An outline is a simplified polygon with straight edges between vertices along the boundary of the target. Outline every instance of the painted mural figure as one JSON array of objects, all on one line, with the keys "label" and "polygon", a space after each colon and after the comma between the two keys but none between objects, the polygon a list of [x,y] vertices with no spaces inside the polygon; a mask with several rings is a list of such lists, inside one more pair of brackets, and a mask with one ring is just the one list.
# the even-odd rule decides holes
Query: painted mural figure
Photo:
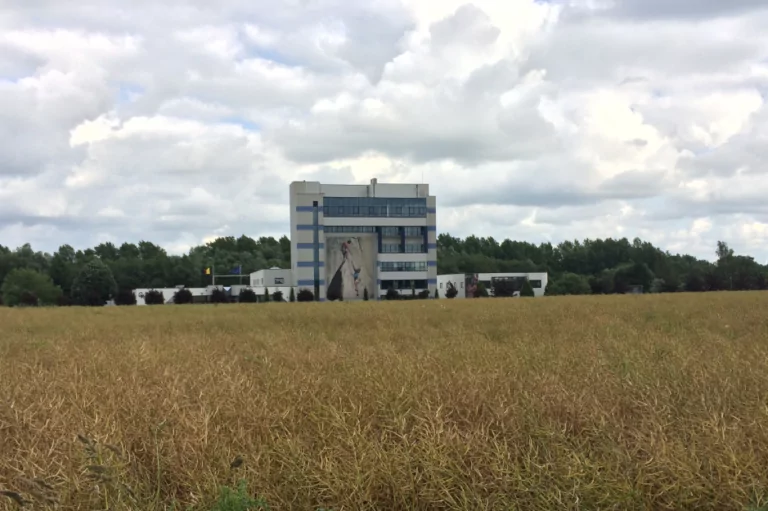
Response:
[{"label": "painted mural figure", "polygon": [[[353,237],[349,238],[326,238],[327,262],[332,273],[328,275],[329,283],[326,294],[327,300],[354,299],[360,298],[362,285],[365,280],[372,289],[375,284],[375,274],[372,267],[376,260],[367,261],[365,256],[374,257],[375,251],[372,245],[376,241],[372,238]],[[371,247],[366,246],[366,251],[362,245],[371,245]]]}]

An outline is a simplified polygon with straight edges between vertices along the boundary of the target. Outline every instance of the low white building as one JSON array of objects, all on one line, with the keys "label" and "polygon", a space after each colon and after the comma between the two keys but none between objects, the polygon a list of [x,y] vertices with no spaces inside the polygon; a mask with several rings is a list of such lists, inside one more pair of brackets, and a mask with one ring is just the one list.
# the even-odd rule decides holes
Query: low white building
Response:
[{"label": "low white building", "polygon": [[[293,270],[289,269],[272,268],[264,269],[250,274],[250,287],[261,301],[266,289],[270,296],[270,301],[274,292],[278,291],[282,292],[284,301],[288,301],[291,290],[294,286]],[[299,291],[295,289],[295,294]]]},{"label": "low white building", "polygon": [[[146,305],[144,298],[147,292],[151,290],[159,291],[163,296],[165,304],[173,304],[173,298],[175,294],[181,287],[176,287],[172,288],[144,288],[132,290],[136,298],[137,305]],[[206,302],[213,286],[209,286],[208,288],[187,288],[192,294],[194,302]]]},{"label": "low white building", "polygon": [[485,273],[463,274],[438,275],[437,280],[438,286],[437,290],[440,298],[446,298],[446,292],[453,286],[457,292],[455,298],[464,298],[473,294],[473,287],[482,284],[488,292],[490,296],[493,296],[493,287],[494,281],[498,279],[511,280],[523,280],[527,279],[530,283],[536,297],[544,296],[548,280],[548,274],[545,272],[538,272],[534,273]]}]

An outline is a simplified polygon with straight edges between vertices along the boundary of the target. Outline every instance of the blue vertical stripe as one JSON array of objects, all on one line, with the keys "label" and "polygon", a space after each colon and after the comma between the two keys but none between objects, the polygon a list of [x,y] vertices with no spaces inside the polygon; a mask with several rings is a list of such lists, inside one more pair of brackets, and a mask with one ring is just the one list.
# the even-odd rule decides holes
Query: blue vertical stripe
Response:
[{"label": "blue vertical stripe", "polygon": [[298,262],[297,263],[297,267],[308,268],[312,267],[313,268],[324,267],[324,262],[322,261],[300,261]]},{"label": "blue vertical stripe", "polygon": [[436,267],[437,265],[437,261],[432,260],[428,260],[430,261],[427,261],[427,266],[430,267]]},{"label": "blue vertical stripe", "polygon": [[[316,284],[314,279],[302,279],[297,281],[297,286],[302,287],[312,287]],[[319,283],[320,287],[324,285],[324,280],[320,280]]]},{"label": "blue vertical stripe", "polygon": [[312,206],[296,206],[295,210],[298,212],[312,212],[314,211],[314,207]]},{"label": "blue vertical stripe", "polygon": [[437,244],[435,243],[431,243],[427,244],[427,250],[437,249]]},{"label": "blue vertical stripe", "polygon": [[430,214],[436,214],[436,208],[429,208],[428,206],[427,211],[427,213]]},{"label": "blue vertical stripe", "polygon": [[319,219],[318,202],[313,202],[313,242],[314,246],[313,253],[313,262],[314,270],[313,274],[314,280],[314,290],[315,300],[319,300],[320,278],[319,261],[320,263],[319,250],[319,231],[321,226],[319,226]]},{"label": "blue vertical stripe", "polygon": [[[314,249],[316,244],[312,243],[297,243],[297,249]],[[318,246],[319,249],[324,249],[324,243],[319,243]]]},{"label": "blue vertical stripe", "polygon": [[436,225],[429,225],[428,227],[427,225],[427,230],[432,232],[436,232]]}]

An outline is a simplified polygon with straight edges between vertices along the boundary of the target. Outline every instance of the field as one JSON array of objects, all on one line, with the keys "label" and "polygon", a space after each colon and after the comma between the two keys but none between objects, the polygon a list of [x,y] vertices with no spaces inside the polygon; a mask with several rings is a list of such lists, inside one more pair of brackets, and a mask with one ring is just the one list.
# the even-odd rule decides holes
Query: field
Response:
[{"label": "field", "polygon": [[462,509],[470,510],[671,509],[747,510],[765,505],[768,498],[768,292],[526,299],[300,304],[15,310],[0,307],[0,491],[0,509],[14,509],[16,497],[31,502],[30,509],[215,510],[220,488],[243,484],[273,510]]}]

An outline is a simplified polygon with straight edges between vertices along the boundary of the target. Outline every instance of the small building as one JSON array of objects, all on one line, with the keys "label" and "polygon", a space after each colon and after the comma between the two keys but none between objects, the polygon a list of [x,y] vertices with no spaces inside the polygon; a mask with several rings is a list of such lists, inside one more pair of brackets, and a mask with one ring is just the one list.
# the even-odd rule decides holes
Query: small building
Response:
[{"label": "small building", "polygon": [[498,280],[508,280],[519,284],[520,288],[523,281],[528,280],[534,292],[534,297],[540,297],[544,295],[548,280],[548,274],[545,272],[538,272],[534,273],[476,273],[464,274],[438,275],[437,279],[438,285],[438,294],[440,298],[446,298],[446,292],[453,286],[457,292],[455,298],[459,298],[472,297],[477,286],[482,285],[488,292],[489,296],[493,296],[494,283]]},{"label": "small building", "polygon": [[262,301],[266,289],[270,296],[271,301],[272,295],[277,291],[281,291],[283,295],[283,300],[288,302],[291,290],[294,286],[293,270],[289,269],[284,269],[274,267],[261,270],[250,274],[250,287],[256,294],[259,300]]},{"label": "small building", "polygon": [[[179,286],[172,288],[143,288],[133,290],[138,305],[146,305],[144,298],[147,292],[151,290],[159,291],[163,296],[165,304],[173,304],[173,298],[175,293],[185,286]],[[206,288],[185,288],[192,293],[193,303],[207,303],[211,291],[215,286],[209,286]]]}]

